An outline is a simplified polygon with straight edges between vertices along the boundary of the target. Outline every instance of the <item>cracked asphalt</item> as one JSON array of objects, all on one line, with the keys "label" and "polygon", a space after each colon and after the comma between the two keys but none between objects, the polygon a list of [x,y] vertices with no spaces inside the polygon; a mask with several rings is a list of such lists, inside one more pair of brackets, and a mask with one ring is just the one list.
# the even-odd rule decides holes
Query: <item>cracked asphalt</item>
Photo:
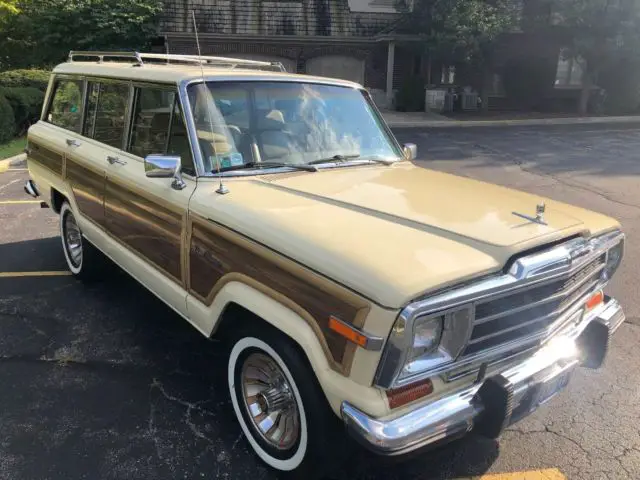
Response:
[{"label": "cracked asphalt", "polygon": [[[273,478],[248,449],[232,411],[225,388],[225,360],[221,346],[204,338],[132,279],[114,267],[100,284],[83,285],[69,276],[0,277],[0,480]],[[619,218],[628,236],[626,259],[608,291],[624,303],[629,321],[618,331],[606,365],[599,371],[578,370],[566,391],[509,430],[497,442],[471,437],[400,463],[375,457],[353,446],[352,458],[334,480],[357,479],[460,479],[488,473],[503,473],[555,468],[570,479],[640,479],[640,369],[640,303],[637,299],[640,255],[635,243],[640,233],[640,133],[632,129],[542,128],[526,129],[512,128],[397,131],[399,139],[419,144],[419,165],[506,185],[593,209]],[[57,216],[35,204],[7,204],[2,202],[28,199],[21,189],[28,172],[11,169],[0,176],[0,272],[65,271],[58,233]]]}]

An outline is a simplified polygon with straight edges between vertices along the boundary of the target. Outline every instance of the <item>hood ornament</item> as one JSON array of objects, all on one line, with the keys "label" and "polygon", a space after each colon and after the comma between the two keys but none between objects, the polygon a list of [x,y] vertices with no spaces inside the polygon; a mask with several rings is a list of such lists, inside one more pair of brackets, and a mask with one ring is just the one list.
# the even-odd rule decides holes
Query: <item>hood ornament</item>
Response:
[{"label": "hood ornament", "polygon": [[535,217],[520,213],[516,212],[511,213],[516,216],[530,221],[542,225],[548,225],[544,218],[544,214],[546,209],[546,206],[544,202],[542,202],[536,205],[536,213]]}]

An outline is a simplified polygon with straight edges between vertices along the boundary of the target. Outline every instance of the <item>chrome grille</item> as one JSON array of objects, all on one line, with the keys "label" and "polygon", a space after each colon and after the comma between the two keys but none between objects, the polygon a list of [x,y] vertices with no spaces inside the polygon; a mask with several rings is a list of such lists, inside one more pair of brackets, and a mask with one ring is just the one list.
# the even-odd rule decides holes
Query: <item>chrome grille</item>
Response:
[{"label": "chrome grille", "polygon": [[530,336],[534,338],[548,329],[553,329],[564,313],[591,291],[595,290],[600,282],[600,273],[606,263],[606,255],[602,254],[572,274],[549,281],[521,288],[498,297],[494,297],[476,304],[474,325],[469,342],[463,352],[462,357],[505,344],[512,341]]}]

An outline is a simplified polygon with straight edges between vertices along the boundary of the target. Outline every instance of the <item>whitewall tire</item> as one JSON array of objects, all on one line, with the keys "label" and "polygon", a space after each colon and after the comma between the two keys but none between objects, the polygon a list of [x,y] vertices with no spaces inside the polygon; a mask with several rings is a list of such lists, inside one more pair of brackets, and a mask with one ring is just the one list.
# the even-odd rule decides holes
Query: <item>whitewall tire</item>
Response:
[{"label": "whitewall tire", "polygon": [[85,238],[82,233],[78,224],[76,216],[69,203],[66,200],[62,205],[60,211],[60,234],[64,256],[69,269],[75,277],[84,280],[95,280],[103,274],[106,264],[104,255]]}]

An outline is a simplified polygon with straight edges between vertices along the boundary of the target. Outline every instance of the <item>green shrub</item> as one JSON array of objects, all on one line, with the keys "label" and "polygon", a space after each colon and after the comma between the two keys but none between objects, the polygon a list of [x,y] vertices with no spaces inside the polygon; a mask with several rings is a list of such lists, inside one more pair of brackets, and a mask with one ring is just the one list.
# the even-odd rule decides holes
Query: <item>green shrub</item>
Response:
[{"label": "green shrub", "polygon": [[47,88],[50,76],[50,72],[46,70],[28,69],[19,69],[17,70],[11,70],[0,72],[0,86],[5,87],[31,87],[36,88],[44,92]]},{"label": "green shrub", "polygon": [[425,105],[425,94],[424,81],[419,77],[408,77],[404,82],[398,91],[396,97],[396,109],[399,111],[424,111]]},{"label": "green shrub", "polygon": [[13,111],[11,105],[7,99],[2,95],[0,95],[0,143],[5,143],[14,137],[15,129],[14,116]]},{"label": "green shrub", "polygon": [[24,133],[30,125],[38,121],[44,99],[44,93],[39,89],[32,87],[11,87],[7,88],[0,88],[0,94],[4,96],[9,102],[12,108],[14,116],[14,123],[18,134]]}]

